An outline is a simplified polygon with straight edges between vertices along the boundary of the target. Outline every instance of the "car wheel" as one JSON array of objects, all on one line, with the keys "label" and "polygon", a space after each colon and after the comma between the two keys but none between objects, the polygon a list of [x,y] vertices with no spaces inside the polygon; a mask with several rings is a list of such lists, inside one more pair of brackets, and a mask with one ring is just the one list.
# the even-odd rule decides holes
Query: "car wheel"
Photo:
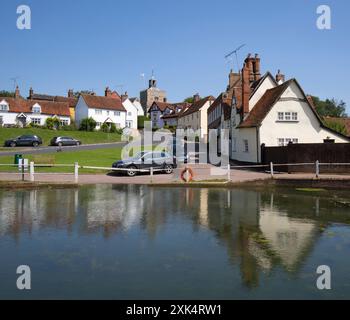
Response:
[{"label": "car wheel", "polygon": [[134,166],[129,166],[128,168],[127,175],[130,177],[134,177],[137,173],[136,169],[138,169]]},{"label": "car wheel", "polygon": [[10,145],[12,147],[16,147],[16,143],[15,142],[11,142]]},{"label": "car wheel", "polygon": [[62,143],[60,141],[58,144],[59,147],[62,147]]},{"label": "car wheel", "polygon": [[34,142],[32,143],[33,147],[38,147],[39,143],[38,145],[38,142]]},{"label": "car wheel", "polygon": [[76,141],[76,146],[80,146],[81,143],[78,141],[77,143]]},{"label": "car wheel", "polygon": [[165,173],[167,174],[171,174],[173,171],[173,166],[171,165],[165,165],[164,170]]}]

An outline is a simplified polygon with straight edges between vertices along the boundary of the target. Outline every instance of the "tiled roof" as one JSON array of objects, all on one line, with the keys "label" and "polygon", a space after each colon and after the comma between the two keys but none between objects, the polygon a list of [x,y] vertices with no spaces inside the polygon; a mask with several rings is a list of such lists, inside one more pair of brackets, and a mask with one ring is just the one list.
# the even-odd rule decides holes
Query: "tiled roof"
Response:
[{"label": "tiled roof", "polygon": [[229,93],[225,92],[226,93],[221,93],[215,100],[212,105],[208,108],[208,113],[215,108],[221,104],[224,114],[224,120],[226,120],[230,119],[231,115],[232,101],[232,97]]},{"label": "tiled roof", "polygon": [[82,94],[81,97],[82,97],[89,108],[114,110],[126,112],[121,100],[117,98],[114,98],[102,96],[98,96],[92,95]]},{"label": "tiled roof", "polygon": [[77,103],[78,99],[76,97],[72,97],[56,96],[44,94],[39,94],[33,93],[30,98],[28,97],[29,100],[51,101],[57,102],[61,102],[68,103],[70,107],[75,107]]},{"label": "tiled roof", "polygon": [[159,110],[163,112],[166,108],[174,109],[173,108],[173,107],[171,103],[164,102],[154,101],[148,111],[149,113],[154,104],[155,105],[159,108]]},{"label": "tiled roof", "polygon": [[212,96],[208,96],[206,97],[201,99],[193,103],[185,112],[180,115],[181,117],[186,116],[193,113],[198,111],[204,106],[206,102],[211,101],[215,101],[215,98]]},{"label": "tiled roof", "polygon": [[263,120],[283,93],[294,79],[292,79],[274,88],[267,90],[265,93],[253,108],[247,117],[238,127],[241,128],[255,127],[260,125]]},{"label": "tiled roof", "polygon": [[20,98],[15,99],[15,98],[4,97],[0,97],[0,102],[4,100],[9,104],[9,112],[20,113],[32,113],[32,109],[33,105],[38,104],[41,106],[41,112],[42,114],[62,116],[70,116],[69,106],[68,103],[50,101],[40,100],[27,100]]}]

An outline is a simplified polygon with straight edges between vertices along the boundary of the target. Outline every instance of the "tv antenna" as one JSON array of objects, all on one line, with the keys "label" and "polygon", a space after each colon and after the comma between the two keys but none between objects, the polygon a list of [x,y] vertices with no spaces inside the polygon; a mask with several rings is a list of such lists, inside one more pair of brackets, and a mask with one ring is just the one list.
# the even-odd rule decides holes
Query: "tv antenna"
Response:
[{"label": "tv antenna", "polygon": [[123,94],[124,94],[123,88],[126,86],[123,84],[120,84],[116,85],[117,90],[119,87],[120,89],[120,93]]},{"label": "tv antenna", "polygon": [[235,55],[237,66],[237,71],[239,68],[238,57],[237,52],[245,46],[247,44],[243,44],[241,45],[234,50],[229,53],[226,56],[225,54],[225,59],[228,59],[228,62],[233,62],[232,55]]},{"label": "tv antenna", "polygon": [[9,79],[12,81],[13,81],[14,87],[14,91],[16,89],[17,85],[17,80],[21,77],[17,76]]}]

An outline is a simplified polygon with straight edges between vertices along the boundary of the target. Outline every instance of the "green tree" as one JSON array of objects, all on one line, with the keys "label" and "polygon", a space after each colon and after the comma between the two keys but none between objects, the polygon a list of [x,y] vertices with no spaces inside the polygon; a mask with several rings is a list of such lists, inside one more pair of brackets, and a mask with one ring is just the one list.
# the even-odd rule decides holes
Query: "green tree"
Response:
[{"label": "green tree", "polygon": [[100,128],[100,131],[105,132],[109,132],[110,130],[110,129],[107,123],[103,123]]},{"label": "green tree", "polygon": [[149,121],[149,118],[146,116],[138,116],[138,129],[143,129],[144,127],[144,123],[145,121]]},{"label": "green tree", "polygon": [[96,122],[91,116],[90,118],[86,118],[82,119],[81,123],[80,124],[79,130],[84,131],[94,131],[96,127],[97,123]]},{"label": "green tree", "polygon": [[0,93],[0,97],[14,97],[14,92],[7,91],[5,90],[1,90]]},{"label": "green tree", "polygon": [[325,116],[336,117],[345,117],[347,116],[346,111],[346,103],[342,100],[339,101],[333,98],[331,99],[321,100],[319,97],[313,96],[312,97],[316,110],[320,116],[325,117]]},{"label": "green tree", "polygon": [[185,98],[183,102],[191,103],[191,105],[194,101],[194,98],[192,97],[187,97],[186,100]]},{"label": "green tree", "polygon": [[60,120],[56,117],[48,117],[45,122],[46,127],[49,129],[54,130],[52,129],[59,130],[61,126]]},{"label": "green tree", "polygon": [[324,124],[331,129],[335,130],[335,131],[340,133],[344,135],[349,135],[350,133],[348,133],[345,124],[339,119],[326,119],[328,118],[324,119]]}]

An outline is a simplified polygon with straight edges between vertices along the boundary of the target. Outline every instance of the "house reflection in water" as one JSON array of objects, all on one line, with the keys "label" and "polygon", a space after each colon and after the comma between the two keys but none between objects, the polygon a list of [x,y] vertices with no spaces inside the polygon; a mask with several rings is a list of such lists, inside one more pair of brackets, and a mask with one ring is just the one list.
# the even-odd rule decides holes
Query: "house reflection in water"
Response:
[{"label": "house reflection in water", "polygon": [[[17,241],[21,241],[21,234],[28,234],[47,229],[59,229],[66,230],[68,235],[75,234],[102,234],[106,239],[117,233],[128,232],[134,227],[143,232],[150,240],[164,235],[161,231],[176,225],[181,235],[182,226],[192,225],[193,232],[206,232],[215,236],[220,247],[225,249],[231,264],[239,267],[243,284],[249,288],[258,286],[262,274],[270,272],[277,267],[293,273],[298,271],[305,260],[312,251],[320,233],[319,224],[327,222],[327,214],[333,209],[317,197],[293,195],[284,196],[280,194],[235,189],[231,190],[221,189],[189,188],[156,188],[144,186],[109,186],[97,185],[73,189],[30,190],[10,192],[0,190],[0,237],[10,235]],[[341,221],[342,217],[332,213],[332,222]]]}]

